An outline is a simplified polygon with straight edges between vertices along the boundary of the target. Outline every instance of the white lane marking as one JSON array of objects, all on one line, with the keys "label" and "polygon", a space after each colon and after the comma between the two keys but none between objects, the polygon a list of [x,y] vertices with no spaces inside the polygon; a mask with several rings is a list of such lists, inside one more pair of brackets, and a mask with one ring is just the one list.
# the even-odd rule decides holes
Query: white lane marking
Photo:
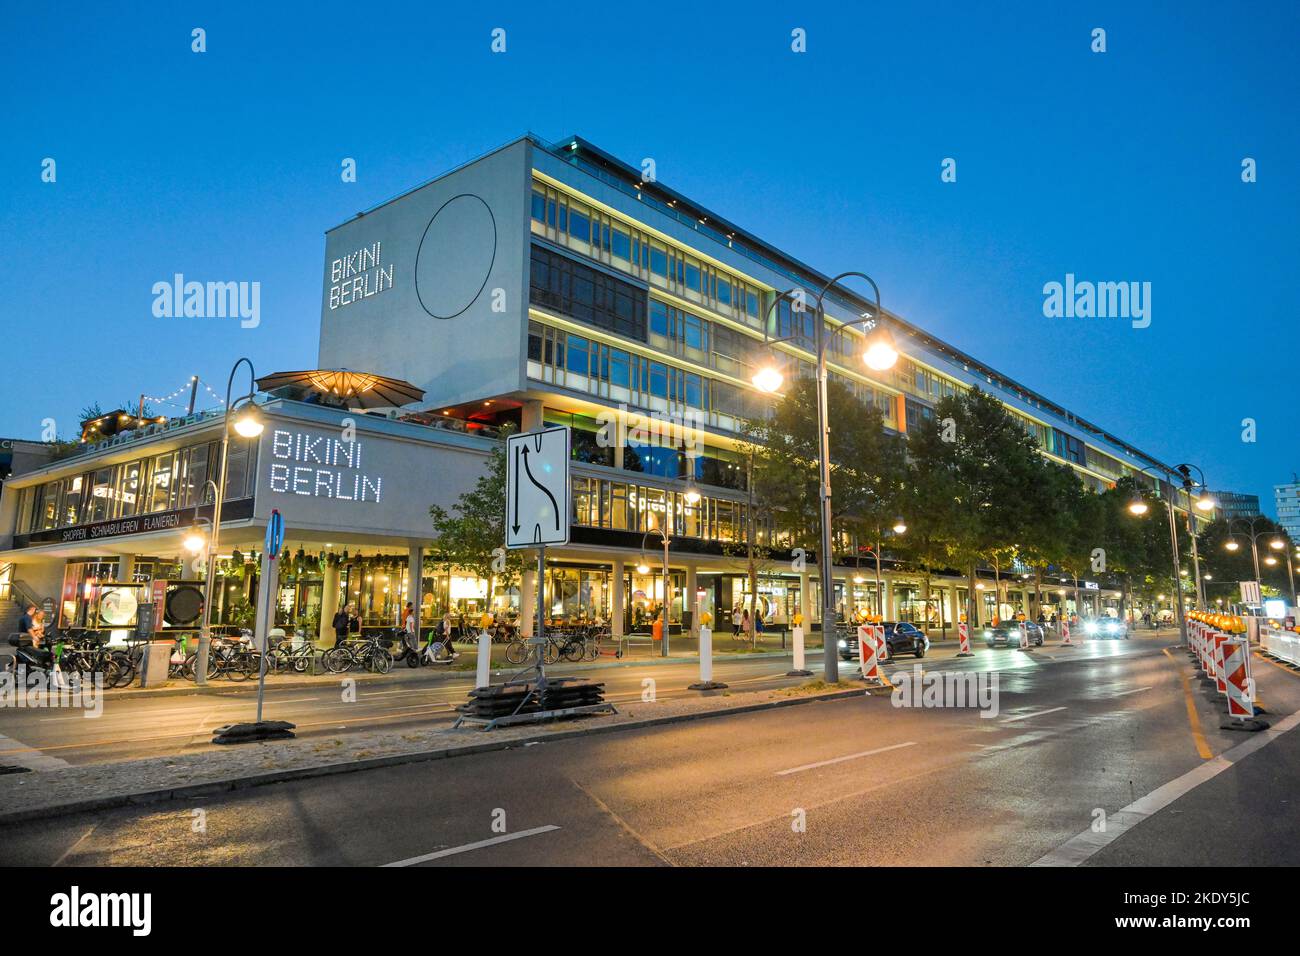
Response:
[{"label": "white lane marking", "polygon": [[1034,862],[1030,866],[1078,866],[1123,834],[1193,790],[1300,724],[1300,710],[1266,730],[1256,733],[1252,737],[1133,802],[1106,818],[1106,833],[1094,833],[1091,829],[1085,830]]},{"label": "white lane marking", "polygon": [[0,734],[0,761],[37,771],[57,769],[69,766],[68,761],[44,754],[39,750],[32,748],[13,738]]},{"label": "white lane marking", "polygon": [[545,825],[540,827],[499,836],[469,844],[437,851],[384,865],[386,867],[403,867],[463,853],[536,835],[560,829],[557,825]]},{"label": "white lane marking", "polygon": [[903,748],[913,746],[917,742],[907,742],[847,755],[779,771],[775,775],[782,776],[856,759]]},{"label": "white lane marking", "polygon": [[1145,686],[1141,687],[1135,688],[1129,690],[1116,693],[1111,696],[1115,697],[1120,697],[1139,692],[1150,690],[1152,686]]},{"label": "white lane marking", "polygon": [[1045,715],[1067,709],[1066,705],[1041,711],[1005,718],[1000,722],[1008,723]]}]

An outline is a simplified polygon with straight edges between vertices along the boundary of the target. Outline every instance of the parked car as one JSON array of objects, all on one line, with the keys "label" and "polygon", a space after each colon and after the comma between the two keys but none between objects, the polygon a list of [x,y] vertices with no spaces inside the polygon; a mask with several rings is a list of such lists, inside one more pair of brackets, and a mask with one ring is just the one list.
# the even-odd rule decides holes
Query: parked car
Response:
[{"label": "parked car", "polygon": [[1125,622],[1113,617],[1103,617],[1085,620],[1082,625],[1083,633],[1090,638],[1102,638],[1125,639],[1129,637],[1128,628]]},{"label": "parked car", "polygon": [[[903,654],[911,654],[918,658],[924,657],[929,648],[929,640],[925,633],[914,625],[906,622],[883,622],[889,654],[890,658]],[[857,628],[847,626],[839,630],[838,646],[841,659],[848,661],[856,660],[859,655],[859,646]]]},{"label": "parked car", "polygon": [[1021,645],[1022,632],[1027,638],[1029,644],[1033,646],[1044,646],[1044,631],[1036,622],[1028,621],[1005,621],[995,626],[984,628],[982,634],[988,647],[993,648],[998,646],[1017,647]]}]

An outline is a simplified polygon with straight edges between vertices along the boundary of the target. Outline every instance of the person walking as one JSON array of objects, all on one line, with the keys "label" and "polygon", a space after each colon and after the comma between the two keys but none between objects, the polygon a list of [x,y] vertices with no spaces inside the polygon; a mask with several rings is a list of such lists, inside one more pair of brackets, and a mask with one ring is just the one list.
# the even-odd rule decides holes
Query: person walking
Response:
[{"label": "person walking", "polygon": [[418,628],[414,610],[413,603],[408,601],[405,606],[403,621],[406,645],[413,652],[418,652],[419,648],[418,637]]},{"label": "person walking", "polygon": [[344,605],[337,610],[330,623],[335,633],[335,647],[337,647],[346,639],[351,628],[351,615],[352,605]]},{"label": "person walking", "polygon": [[751,628],[750,613],[747,607],[743,611],[741,619],[741,629],[746,639],[750,636]]},{"label": "person walking", "polygon": [[731,618],[733,638],[739,633],[743,620],[740,605],[738,604],[733,607]]}]

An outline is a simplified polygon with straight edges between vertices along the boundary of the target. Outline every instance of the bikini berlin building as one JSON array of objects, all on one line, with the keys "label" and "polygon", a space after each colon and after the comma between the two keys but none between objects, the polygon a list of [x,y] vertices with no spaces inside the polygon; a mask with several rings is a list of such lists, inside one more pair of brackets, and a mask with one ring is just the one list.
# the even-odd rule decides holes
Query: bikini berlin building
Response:
[{"label": "bikini berlin building", "polygon": [[[538,584],[535,570],[507,589],[445,564],[430,550],[429,505],[449,506],[481,474],[501,426],[568,425],[573,434],[572,544],[548,551],[547,603],[558,618],[603,617],[620,633],[638,627],[664,598],[656,527],[670,534],[670,619],[679,626],[696,601],[708,612],[757,601],[769,622],[817,618],[817,574],[789,572],[788,547],[751,505],[738,429],[769,401],[750,380],[770,354],[763,344],[764,316],[782,289],[822,287],[826,276],[576,136],[554,145],[529,134],[332,228],[325,235],[318,368],[350,368],[408,380],[427,391],[424,402],[376,415],[271,396],[261,407],[267,426],[257,439],[232,438],[214,615],[222,624],[238,625],[255,593],[253,558],[272,507],[285,517],[289,547],[275,590],[277,624],[323,631],[340,602],[356,602],[370,627],[395,624],[405,597],[419,597],[426,625],[443,614],[531,608]],[[49,601],[63,626],[118,626],[102,612],[108,592],[119,621],[133,604],[159,602],[198,576],[182,545],[186,531],[210,518],[202,490],[215,473],[222,421],[211,413],[149,425],[7,480],[0,495],[0,568],[15,600]],[[831,373],[903,434],[931,415],[938,400],[976,386],[996,396],[1053,460],[1067,464],[1098,491],[1158,460],[898,316],[884,314],[901,356],[887,372],[866,371],[849,341],[831,356]],[[874,561],[862,561],[850,545],[836,559],[836,603],[926,625],[949,636],[966,599],[967,581],[939,573],[926,602],[919,574],[894,566],[885,543],[884,587],[875,594]],[[1001,602],[988,575],[980,619],[1017,609],[1036,614],[1022,569],[1003,569]],[[775,315],[785,331],[804,325],[808,337],[781,347],[789,374],[808,374],[815,361],[811,325],[782,302]],[[826,298],[827,323],[847,321],[874,307],[850,289],[836,287]],[[1120,599],[1108,581],[1079,581],[1079,611],[1098,611]],[[745,545],[753,512],[755,543],[766,552],[756,596],[747,594]],[[1045,603],[1073,609],[1076,590],[1045,584]]]}]

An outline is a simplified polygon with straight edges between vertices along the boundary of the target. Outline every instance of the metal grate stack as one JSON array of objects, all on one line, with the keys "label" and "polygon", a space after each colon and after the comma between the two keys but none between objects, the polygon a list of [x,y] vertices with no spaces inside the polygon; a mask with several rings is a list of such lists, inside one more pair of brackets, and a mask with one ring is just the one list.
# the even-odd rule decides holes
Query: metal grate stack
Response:
[{"label": "metal grate stack", "polygon": [[575,678],[558,678],[548,680],[540,701],[533,694],[521,709],[520,705],[535,689],[534,683],[512,684],[478,688],[469,692],[469,701],[460,708],[464,717],[490,721],[516,714],[521,715],[602,704],[604,683],[595,683]]}]

